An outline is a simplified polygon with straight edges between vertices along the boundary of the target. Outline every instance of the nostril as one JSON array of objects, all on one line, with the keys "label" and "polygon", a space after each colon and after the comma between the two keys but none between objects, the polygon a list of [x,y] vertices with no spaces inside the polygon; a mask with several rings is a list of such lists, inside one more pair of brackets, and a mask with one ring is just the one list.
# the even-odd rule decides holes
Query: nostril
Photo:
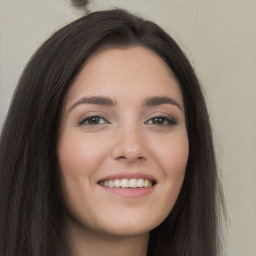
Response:
[{"label": "nostril", "polygon": [[117,158],[122,159],[126,159],[126,157],[124,156],[120,156]]}]

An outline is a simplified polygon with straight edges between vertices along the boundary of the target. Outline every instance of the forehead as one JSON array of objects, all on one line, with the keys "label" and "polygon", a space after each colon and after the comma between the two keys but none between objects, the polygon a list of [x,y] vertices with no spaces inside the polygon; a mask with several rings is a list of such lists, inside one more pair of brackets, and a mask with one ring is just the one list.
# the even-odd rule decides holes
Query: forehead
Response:
[{"label": "forehead", "polygon": [[146,97],[157,94],[162,96],[172,94],[169,96],[175,96],[177,100],[182,101],[182,97],[179,85],[172,71],[164,60],[154,52],[147,48],[142,46],[137,46],[123,49],[115,48],[105,49],[94,54],[89,58],[75,80],[68,94],[68,101],[71,101],[80,96],[99,94],[103,94],[112,97],[120,97],[120,95],[132,97],[137,96],[144,96]]}]

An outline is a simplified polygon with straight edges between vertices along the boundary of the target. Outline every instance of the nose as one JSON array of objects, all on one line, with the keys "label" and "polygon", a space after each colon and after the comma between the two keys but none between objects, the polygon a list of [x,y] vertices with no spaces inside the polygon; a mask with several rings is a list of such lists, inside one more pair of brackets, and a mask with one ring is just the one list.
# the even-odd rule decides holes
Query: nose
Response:
[{"label": "nose", "polygon": [[116,160],[124,160],[128,163],[145,160],[147,157],[147,153],[146,146],[144,142],[145,140],[143,134],[143,132],[138,129],[134,128],[125,128],[117,132],[119,133],[115,136],[112,152],[112,158]]}]

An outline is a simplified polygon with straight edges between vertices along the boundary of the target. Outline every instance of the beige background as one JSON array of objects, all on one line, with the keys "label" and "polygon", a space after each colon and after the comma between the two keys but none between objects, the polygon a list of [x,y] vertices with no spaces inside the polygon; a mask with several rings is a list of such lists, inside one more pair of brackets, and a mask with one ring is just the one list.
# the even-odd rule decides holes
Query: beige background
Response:
[{"label": "beige background", "polygon": [[[256,148],[256,1],[238,0],[185,0],[176,1],[167,0],[91,0],[89,6],[91,11],[114,7],[122,7],[141,15],[156,22],[170,33],[177,41],[186,53],[196,70],[204,88],[212,122],[219,168],[222,177],[230,221],[227,231],[227,247],[225,256],[256,256],[256,162],[255,158]],[[56,30],[71,21],[83,15],[84,10],[78,10],[72,7],[67,0],[0,0],[0,127],[2,127],[11,98],[18,79],[26,63],[38,46]]]}]

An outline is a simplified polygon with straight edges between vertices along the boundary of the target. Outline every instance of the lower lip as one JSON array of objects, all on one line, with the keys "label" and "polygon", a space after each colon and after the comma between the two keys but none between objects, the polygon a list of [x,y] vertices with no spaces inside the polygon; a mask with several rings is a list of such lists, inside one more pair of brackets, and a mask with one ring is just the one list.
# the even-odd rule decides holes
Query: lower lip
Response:
[{"label": "lower lip", "polygon": [[129,188],[114,188],[107,187],[100,185],[105,191],[121,196],[126,197],[140,197],[145,196],[153,192],[154,188],[154,186],[147,188],[133,188],[135,189]]}]

